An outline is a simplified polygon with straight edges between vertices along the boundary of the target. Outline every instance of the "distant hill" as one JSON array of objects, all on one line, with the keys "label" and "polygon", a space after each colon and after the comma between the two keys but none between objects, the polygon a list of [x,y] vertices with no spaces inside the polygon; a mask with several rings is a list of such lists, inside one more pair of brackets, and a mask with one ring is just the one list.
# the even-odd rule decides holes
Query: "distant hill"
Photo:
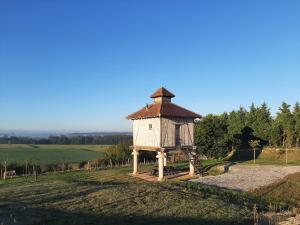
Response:
[{"label": "distant hill", "polygon": [[13,136],[18,137],[22,137],[41,138],[47,138],[50,136],[58,136],[63,135],[71,137],[74,136],[99,136],[118,135],[132,135],[132,132],[85,132],[80,132],[60,131],[22,131],[14,130],[12,131],[0,130],[0,137],[8,136],[9,137]]},{"label": "distant hill", "polygon": [[75,133],[67,134],[67,136],[101,136],[118,135],[130,135],[131,137],[132,133],[133,132],[79,132]]},{"label": "distant hill", "polygon": [[0,133],[0,137],[4,137],[5,136],[10,137],[14,136],[15,137],[22,137],[39,138],[47,138],[52,135],[65,135],[67,134],[63,132],[47,131],[21,131],[15,130],[17,131],[1,131]]}]

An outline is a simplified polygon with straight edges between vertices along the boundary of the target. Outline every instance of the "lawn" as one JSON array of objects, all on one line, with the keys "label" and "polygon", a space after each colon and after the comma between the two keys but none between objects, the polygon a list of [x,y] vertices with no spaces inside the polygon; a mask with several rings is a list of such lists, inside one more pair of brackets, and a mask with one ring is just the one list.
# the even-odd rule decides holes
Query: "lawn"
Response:
[{"label": "lawn", "polygon": [[[261,164],[274,164],[272,165],[279,164],[286,164],[286,154],[285,149],[277,149],[265,148],[259,156],[257,162]],[[288,162],[288,164],[293,165],[300,165],[300,149],[295,149],[291,150],[288,150],[287,158]]]},{"label": "lawn", "polygon": [[[252,224],[253,210],[254,203],[262,203],[265,208],[271,201],[277,204],[286,203],[292,206],[297,205],[300,200],[300,174],[293,174],[280,182],[271,186],[262,188],[254,193],[246,194],[231,191],[183,181],[151,182],[144,181],[129,175],[133,167],[118,168],[94,171],[82,171],[46,173],[38,176],[38,182],[34,182],[33,177],[17,177],[4,182],[0,180],[0,224],[32,225],[37,224],[54,225],[99,224],[104,225],[121,224],[153,225],[160,224],[203,224],[218,225],[241,224],[245,225]],[[4,154],[15,162],[21,162],[27,159],[30,154],[44,163],[60,162],[65,160],[74,161],[94,158],[108,146],[68,145],[0,145],[1,161]],[[203,162],[206,168],[223,162],[214,160],[208,160]],[[141,165],[139,170],[143,172],[157,165]],[[188,168],[188,163],[181,163],[174,166]]]},{"label": "lawn", "polygon": [[300,173],[296,173],[288,176],[284,179],[280,181],[279,182],[266,187],[263,187],[255,192],[259,195],[263,195],[267,200],[275,202],[284,202],[290,205],[296,206],[296,207],[300,208]]},{"label": "lawn", "polygon": [[42,145],[20,144],[0,144],[0,163],[6,160],[8,164],[13,163],[25,164],[25,160],[32,161],[36,161],[39,165],[48,164],[52,164],[66,162],[72,163],[87,160],[94,159],[102,153],[108,146],[106,145]]},{"label": "lawn", "polygon": [[[226,196],[205,193],[202,191],[188,188],[179,181],[165,182],[161,183],[155,182],[147,182],[128,175],[132,167],[88,172],[84,171],[44,174],[38,177],[38,182],[34,183],[32,177],[27,180],[23,177],[8,180],[6,184],[0,183],[0,214],[3,224],[61,224],[67,225],[86,224],[145,224],[207,224],[214,225],[225,224],[251,224],[252,213],[251,208],[244,205],[228,201]],[[142,167],[141,171],[149,168]]]},{"label": "lawn", "polygon": [[[285,149],[282,148],[278,149],[265,147],[261,152],[259,151],[256,152],[256,164],[265,165],[284,165],[286,164],[286,160]],[[253,151],[251,150],[239,150],[241,151],[237,151],[231,160],[247,164],[253,164]],[[287,160],[288,158],[287,163],[290,165],[300,165],[300,149],[289,149],[288,151]]]}]

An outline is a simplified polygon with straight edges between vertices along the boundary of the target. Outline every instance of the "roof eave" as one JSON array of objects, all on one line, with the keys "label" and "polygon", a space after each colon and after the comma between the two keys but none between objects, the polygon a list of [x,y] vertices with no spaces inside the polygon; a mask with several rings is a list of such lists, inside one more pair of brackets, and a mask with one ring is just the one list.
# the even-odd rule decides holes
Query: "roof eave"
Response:
[{"label": "roof eave", "polygon": [[147,119],[154,118],[158,118],[161,116],[148,116],[150,117],[146,116],[148,117],[126,117],[126,119],[131,120]]}]

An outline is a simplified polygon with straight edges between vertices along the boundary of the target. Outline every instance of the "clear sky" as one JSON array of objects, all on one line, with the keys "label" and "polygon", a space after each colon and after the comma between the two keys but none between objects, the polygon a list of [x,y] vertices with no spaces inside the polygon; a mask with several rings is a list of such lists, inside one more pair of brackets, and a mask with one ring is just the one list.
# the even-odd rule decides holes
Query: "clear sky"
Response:
[{"label": "clear sky", "polygon": [[131,122],[124,117],[151,102],[149,95],[162,85],[177,95],[174,102],[203,115],[210,113],[219,113],[236,109],[240,106],[248,106],[253,102],[260,105],[265,100],[274,114],[283,100],[293,104],[300,99],[300,0],[278,1],[209,0],[205,1],[147,0],[92,1],[46,0],[42,1],[0,0],[0,129],[96,131],[131,131]]}]

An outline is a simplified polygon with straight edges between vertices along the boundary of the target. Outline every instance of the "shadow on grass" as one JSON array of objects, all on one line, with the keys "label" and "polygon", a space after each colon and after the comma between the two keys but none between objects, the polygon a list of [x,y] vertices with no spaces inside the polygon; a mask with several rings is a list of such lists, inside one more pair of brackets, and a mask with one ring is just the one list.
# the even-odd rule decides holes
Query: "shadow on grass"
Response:
[{"label": "shadow on grass", "polygon": [[29,146],[36,149],[37,148],[39,148],[39,146],[31,144],[27,145]]},{"label": "shadow on grass", "polygon": [[60,193],[55,193],[55,195],[45,196],[44,197],[39,199],[40,198],[33,199],[32,202],[34,204],[41,204],[45,202],[50,203],[54,203],[59,201],[63,199],[64,201],[66,200],[70,200],[89,195],[97,192],[102,190],[116,188],[126,185],[127,184],[123,182],[113,181],[104,182],[92,181],[77,181],[79,182],[74,182],[77,187],[81,186],[85,189],[83,190],[78,191],[79,188],[77,188],[77,191],[74,191],[70,190],[67,194],[64,190]]},{"label": "shadow on grass", "polygon": [[238,150],[237,149],[231,157],[230,157],[229,161],[248,161],[254,158],[254,152],[249,143],[249,141],[256,140],[260,142],[260,146],[262,146],[256,149],[255,154],[256,158],[258,158],[262,151],[262,147],[266,145],[267,143],[268,142],[254,135],[254,130],[250,127],[246,126],[241,130],[241,134],[237,134],[233,136],[236,140],[240,140],[239,146],[240,146]]},{"label": "shadow on grass", "polygon": [[127,215],[119,215],[115,214],[109,215],[96,215],[91,212],[90,213],[84,212],[69,212],[52,209],[38,208],[32,208],[21,205],[14,205],[14,208],[8,208],[4,209],[0,206],[0,224],[10,224],[21,225],[25,224],[32,225],[42,224],[47,225],[97,225],[132,225],[130,224],[139,225],[160,225],[164,224],[181,225],[191,225],[189,224],[204,225],[208,224],[211,225],[235,225],[233,224],[253,225],[252,221],[246,220],[237,221],[237,218],[226,218],[222,219],[218,218],[214,219],[203,218],[203,216],[188,217],[172,216],[139,215],[133,214],[129,210]]},{"label": "shadow on grass", "polygon": [[[254,151],[251,149],[246,148],[244,149],[240,149],[236,150],[232,156],[230,157],[229,161],[243,163],[241,162],[252,161],[254,157]],[[258,158],[262,152],[262,148],[255,150],[255,158],[258,159]]]},{"label": "shadow on grass", "polygon": [[225,163],[223,162],[216,162],[205,166],[203,166],[203,170],[206,171],[207,171],[214,167],[218,165],[221,165]]}]

